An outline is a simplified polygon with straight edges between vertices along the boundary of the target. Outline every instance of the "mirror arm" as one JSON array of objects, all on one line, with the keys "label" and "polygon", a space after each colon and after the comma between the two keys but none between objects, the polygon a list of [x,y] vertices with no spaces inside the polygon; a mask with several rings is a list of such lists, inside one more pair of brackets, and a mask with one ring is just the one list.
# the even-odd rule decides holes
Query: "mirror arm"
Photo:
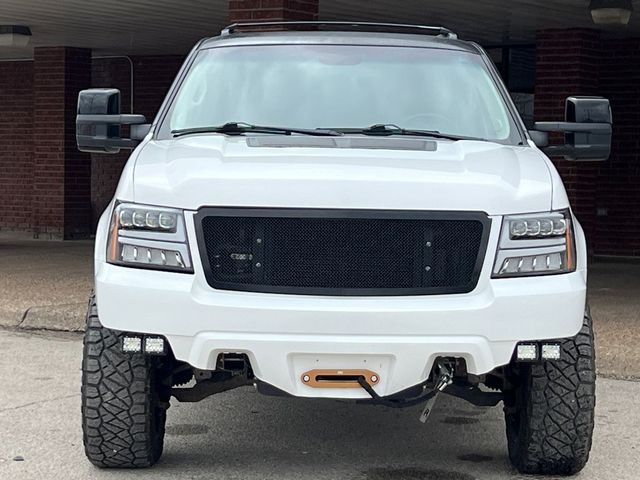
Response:
[{"label": "mirror arm", "polygon": [[139,140],[120,138],[98,138],[91,136],[78,136],[77,138],[82,141],[83,146],[88,147],[95,147],[118,148],[133,149],[140,143]]},{"label": "mirror arm", "polygon": [[[600,148],[592,146],[577,147],[569,145],[554,145],[540,148],[546,155],[551,157],[555,156],[562,157],[560,156],[566,157],[567,160],[575,160],[576,158],[580,159],[582,157],[587,156],[591,153],[592,155],[600,152]],[[583,160],[590,160],[587,158],[583,158]]]},{"label": "mirror arm", "polygon": [[608,123],[584,123],[562,122],[535,122],[534,126],[534,130],[544,132],[564,132],[581,133],[604,134],[612,134],[612,125]]},{"label": "mirror arm", "polygon": [[549,156],[566,156],[575,153],[575,147],[570,146],[566,145],[548,145],[540,148],[543,152]]},{"label": "mirror arm", "polygon": [[147,121],[145,115],[131,114],[99,115],[80,114],[76,118],[76,123],[79,124],[108,125],[132,125],[145,124]]},{"label": "mirror arm", "polygon": [[[550,157],[563,157],[567,160],[574,161],[603,161],[608,159],[611,153],[612,125],[613,121],[610,103],[606,98],[591,96],[574,96],[566,98],[564,121],[555,121],[535,122],[533,128],[529,133],[530,139],[546,154]],[[560,132],[564,134],[564,145],[549,145],[549,132]]]}]

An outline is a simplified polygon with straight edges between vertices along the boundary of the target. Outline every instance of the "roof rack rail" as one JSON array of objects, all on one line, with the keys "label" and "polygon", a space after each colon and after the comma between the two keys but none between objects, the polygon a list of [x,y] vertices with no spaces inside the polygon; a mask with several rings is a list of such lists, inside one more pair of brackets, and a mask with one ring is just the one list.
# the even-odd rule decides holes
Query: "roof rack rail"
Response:
[{"label": "roof rack rail", "polygon": [[337,31],[350,28],[354,30],[369,29],[374,31],[387,30],[391,31],[404,30],[412,30],[416,33],[440,36],[451,39],[456,39],[457,35],[452,31],[444,27],[406,24],[388,23],[364,22],[332,21],[270,21],[266,22],[242,22],[234,23],[224,28],[221,32],[222,36],[230,35],[242,29],[256,27],[293,27],[297,26],[322,27],[336,27]]}]

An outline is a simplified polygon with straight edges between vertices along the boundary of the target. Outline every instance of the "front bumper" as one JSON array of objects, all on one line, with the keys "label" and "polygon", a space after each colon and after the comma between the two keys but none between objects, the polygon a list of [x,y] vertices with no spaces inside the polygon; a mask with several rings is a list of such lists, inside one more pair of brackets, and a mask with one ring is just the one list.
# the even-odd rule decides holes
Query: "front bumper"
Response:
[{"label": "front bumper", "polygon": [[583,272],[552,276],[489,280],[492,258],[487,258],[477,289],[468,294],[432,296],[386,297],[321,297],[240,292],[214,290],[208,286],[197,262],[195,275],[134,269],[96,262],[96,290],[100,319],[104,326],[123,331],[160,334],[167,338],[176,358],[201,369],[214,369],[219,353],[234,352],[247,354],[257,378],[293,395],[304,397],[367,398],[367,393],[359,389],[317,389],[304,385],[300,378],[303,372],[316,368],[340,369],[367,368],[377,372],[381,378],[375,389],[380,396],[392,395],[427,379],[436,356],[464,357],[470,374],[483,374],[509,362],[518,341],[571,337],[582,328],[586,287]]}]

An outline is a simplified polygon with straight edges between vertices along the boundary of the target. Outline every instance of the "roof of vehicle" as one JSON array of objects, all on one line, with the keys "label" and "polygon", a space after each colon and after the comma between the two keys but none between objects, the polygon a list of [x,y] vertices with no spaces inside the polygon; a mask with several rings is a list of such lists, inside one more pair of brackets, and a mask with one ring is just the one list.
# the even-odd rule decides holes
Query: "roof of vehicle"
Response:
[{"label": "roof of vehicle", "polygon": [[404,47],[420,47],[437,48],[462,51],[472,53],[480,53],[477,44],[443,36],[424,34],[370,31],[312,30],[314,31],[272,31],[233,33],[205,39],[199,47],[203,49],[224,46],[271,45],[282,44],[315,44],[338,45],[354,45]]}]

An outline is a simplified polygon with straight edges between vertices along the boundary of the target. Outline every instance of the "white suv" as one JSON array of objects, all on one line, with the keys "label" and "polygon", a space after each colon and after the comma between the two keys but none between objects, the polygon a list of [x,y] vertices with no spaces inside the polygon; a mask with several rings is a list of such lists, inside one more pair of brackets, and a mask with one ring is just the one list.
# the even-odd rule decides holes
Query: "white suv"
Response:
[{"label": "white suv", "polygon": [[[98,223],[95,254],[95,296],[90,299],[83,363],[83,424],[86,455],[100,467],[149,467],[162,453],[165,418],[170,398],[188,402],[240,386],[253,385],[263,394],[352,400],[402,408],[423,403],[424,422],[439,391],[485,407],[504,403],[510,459],[522,473],[572,474],[585,466],[591,443],[595,396],[595,367],[591,321],[585,301],[587,247],[558,173],[544,152],[574,160],[605,160],[611,144],[611,113],[607,100],[597,97],[569,97],[565,122],[541,122],[528,132],[488,56],[477,44],[460,41],[447,28],[404,25],[297,22],[293,31],[274,32],[275,24],[232,24],[220,36],[200,41],[187,58],[152,125],[139,115],[121,114],[118,90],[94,89],[80,92],[76,136],[80,150],[111,153],[134,147],[113,200]],[[566,131],[564,145],[548,146],[549,131]]]}]

